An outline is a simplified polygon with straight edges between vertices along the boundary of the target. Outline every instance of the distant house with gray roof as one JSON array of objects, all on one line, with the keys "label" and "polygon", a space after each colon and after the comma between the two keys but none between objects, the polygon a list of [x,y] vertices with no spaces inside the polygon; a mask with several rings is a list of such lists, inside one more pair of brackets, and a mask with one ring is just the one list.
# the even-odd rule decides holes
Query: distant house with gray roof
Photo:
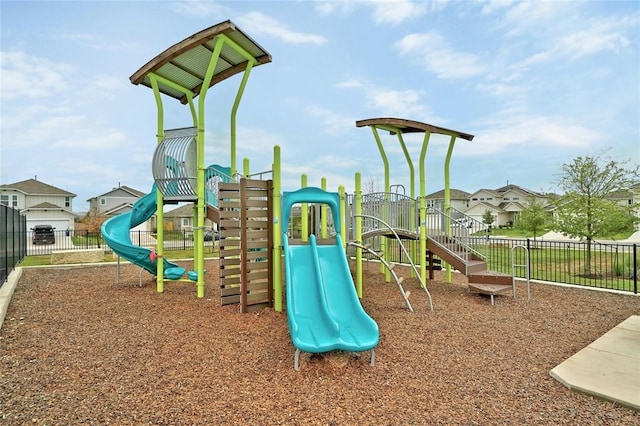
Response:
[{"label": "distant house with gray roof", "polygon": [[145,193],[127,186],[118,184],[118,186],[109,191],[91,198],[86,201],[89,203],[89,211],[91,214],[102,215],[110,217],[127,212],[131,210],[135,202],[145,195]]}]

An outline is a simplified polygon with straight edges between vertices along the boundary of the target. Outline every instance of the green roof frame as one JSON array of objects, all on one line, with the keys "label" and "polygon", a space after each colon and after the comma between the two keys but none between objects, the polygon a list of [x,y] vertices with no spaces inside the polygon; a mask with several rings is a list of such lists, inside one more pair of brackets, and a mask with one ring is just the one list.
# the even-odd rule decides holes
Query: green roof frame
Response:
[{"label": "green roof frame", "polygon": [[211,56],[215,49],[218,36],[223,35],[227,38],[227,42],[222,48],[207,89],[212,86],[236,74],[245,72],[248,62],[253,62],[253,66],[269,63],[272,59],[270,54],[229,20],[227,20],[203,30],[170,47],[145,64],[130,77],[131,84],[142,85],[152,88],[151,73],[162,78],[157,89],[162,93],[178,100],[183,104],[188,104],[188,98],[186,94],[175,85],[188,90],[193,99],[201,93],[208,70]]}]

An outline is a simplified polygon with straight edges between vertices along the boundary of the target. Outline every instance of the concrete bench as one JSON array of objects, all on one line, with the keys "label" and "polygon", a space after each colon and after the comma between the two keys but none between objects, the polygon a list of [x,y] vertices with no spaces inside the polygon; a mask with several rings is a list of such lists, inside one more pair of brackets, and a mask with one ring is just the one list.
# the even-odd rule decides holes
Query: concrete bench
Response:
[{"label": "concrete bench", "polygon": [[52,251],[51,256],[51,264],[65,264],[88,263],[98,263],[104,261],[104,253],[103,249],[83,249],[81,250],[60,250]]}]

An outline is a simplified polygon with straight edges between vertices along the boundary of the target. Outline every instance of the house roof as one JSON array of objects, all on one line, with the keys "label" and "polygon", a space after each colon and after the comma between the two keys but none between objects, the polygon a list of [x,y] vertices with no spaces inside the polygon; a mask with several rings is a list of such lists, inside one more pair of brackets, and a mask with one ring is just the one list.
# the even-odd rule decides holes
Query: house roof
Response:
[{"label": "house roof", "polygon": [[[450,191],[450,198],[457,200],[464,200],[468,199],[471,194],[465,191],[457,189],[452,188]],[[426,196],[427,199],[444,199],[444,189],[432,193]]]},{"label": "house roof", "polygon": [[103,213],[105,216],[111,216],[120,214],[130,210],[134,207],[132,203],[123,203],[121,204],[116,206],[108,210]]},{"label": "house roof", "polygon": [[164,217],[167,218],[173,218],[188,217],[193,216],[193,205],[191,204],[187,204],[182,206],[166,212],[164,213]]},{"label": "house roof", "polygon": [[63,208],[55,204],[48,202],[43,202],[29,207],[24,210],[44,209],[57,209],[64,210]]},{"label": "house roof", "polygon": [[528,194],[540,196],[541,194],[535,191],[530,190],[513,184],[507,184],[507,185],[494,190],[495,191],[499,193],[503,193],[512,190],[520,191]]},{"label": "house roof", "polygon": [[89,201],[100,197],[104,197],[109,195],[116,191],[124,191],[128,193],[137,198],[140,198],[147,194],[145,193],[140,191],[132,188],[125,185],[120,185],[117,187],[115,187],[111,190],[99,195],[92,197],[86,201]]},{"label": "house roof", "polygon": [[11,184],[6,184],[0,185],[0,189],[13,190],[21,192],[27,195],[46,195],[69,196],[74,197],[77,195],[72,193],[34,179],[29,179]]}]

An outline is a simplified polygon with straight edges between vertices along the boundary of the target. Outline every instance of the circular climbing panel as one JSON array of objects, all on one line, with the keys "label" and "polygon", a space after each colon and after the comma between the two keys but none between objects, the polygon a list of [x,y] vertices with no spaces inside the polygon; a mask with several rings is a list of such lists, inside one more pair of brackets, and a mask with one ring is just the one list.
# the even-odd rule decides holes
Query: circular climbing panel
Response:
[{"label": "circular climbing panel", "polygon": [[165,130],[165,137],[158,145],[154,153],[152,164],[152,173],[157,186],[167,201],[193,201],[197,199],[197,166],[196,155],[197,151],[196,134],[196,128]]}]

